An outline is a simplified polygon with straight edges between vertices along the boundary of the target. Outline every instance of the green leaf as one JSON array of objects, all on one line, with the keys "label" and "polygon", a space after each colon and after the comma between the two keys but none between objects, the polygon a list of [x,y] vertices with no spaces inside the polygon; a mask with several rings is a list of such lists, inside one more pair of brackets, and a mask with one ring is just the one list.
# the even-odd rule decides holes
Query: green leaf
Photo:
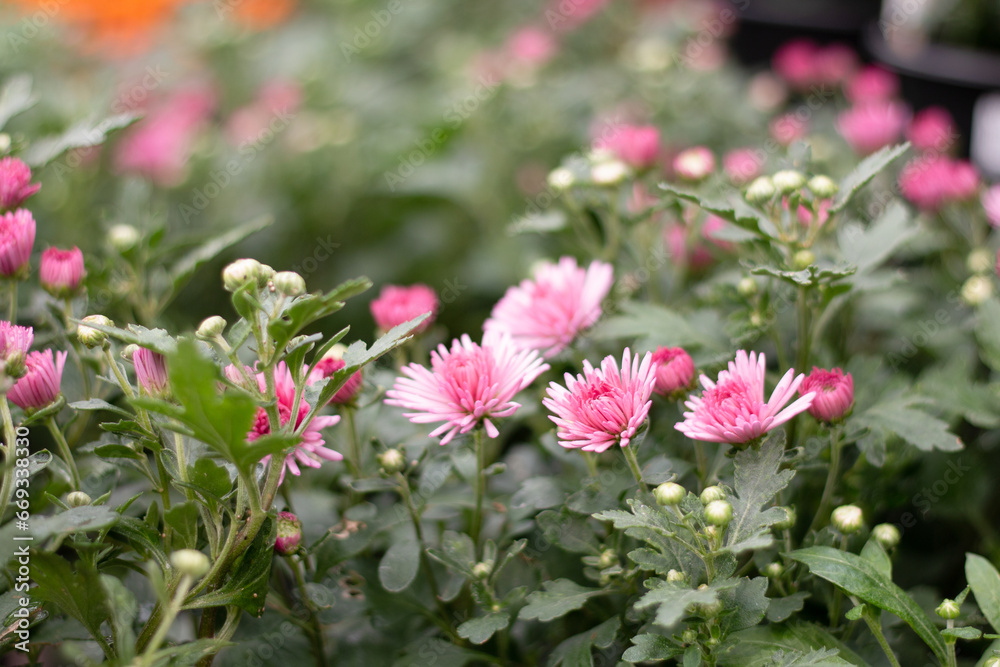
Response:
[{"label": "green leaf", "polygon": [[982,303],[977,310],[975,329],[976,338],[979,345],[979,355],[982,360],[995,371],[1000,370],[1000,301],[994,298]]},{"label": "green leaf", "polygon": [[666,346],[700,347],[705,341],[705,336],[694,330],[682,316],[664,307],[645,303],[627,302],[621,305],[622,314],[612,316],[604,320],[594,327],[590,335],[597,340],[639,339],[652,344],[647,347]]},{"label": "green leaf", "polygon": [[976,554],[969,553],[966,555],[965,572],[967,581],[972,590],[981,611],[996,632],[1000,632],[1000,574],[990,561]]},{"label": "green leaf", "polygon": [[533,592],[527,598],[527,605],[520,610],[519,618],[523,620],[537,620],[547,622],[583,607],[590,598],[606,593],[601,589],[585,588],[568,579],[561,578],[556,580],[543,582],[543,590]]},{"label": "green leaf", "polygon": [[169,270],[169,277],[172,293],[176,293],[194,274],[205,263],[213,259],[224,250],[271,225],[274,219],[269,216],[263,216],[254,220],[237,226],[214,238],[199,242],[194,249],[176,262]]},{"label": "green leaf", "polygon": [[[217,639],[198,639],[181,644],[167,646],[158,650],[152,654],[152,664],[167,664],[171,667],[194,667],[201,660],[207,656],[212,655],[226,647],[235,645],[231,642]],[[161,662],[169,659],[168,663]]]},{"label": "green leaf", "polygon": [[711,604],[718,600],[719,588],[715,586],[703,589],[691,589],[679,584],[664,582],[647,593],[635,603],[635,608],[639,610],[657,606],[654,622],[662,627],[671,628],[685,616],[689,607],[694,604]]},{"label": "green leaf", "polygon": [[548,476],[543,477],[535,477],[524,480],[519,490],[512,495],[509,505],[510,509],[528,511],[546,509],[561,505],[566,499],[566,492],[559,484],[557,480]]},{"label": "green leaf", "polygon": [[856,266],[859,274],[867,274],[877,268],[891,256],[896,249],[918,234],[919,228],[914,224],[907,208],[901,202],[893,201],[878,218],[867,228],[857,224],[848,224],[838,228],[838,239],[842,254],[849,263]]},{"label": "green leaf", "polygon": [[88,630],[93,637],[102,637],[101,624],[110,619],[105,591],[97,571],[83,561],[78,561],[76,571],[64,557],[53,554],[41,552],[33,552],[31,558],[31,579],[37,583],[37,587],[31,589],[30,594],[32,598],[55,605],[65,613],[77,620]]},{"label": "green leaf", "polygon": [[914,395],[897,395],[883,399],[852,419],[856,425],[865,426],[877,432],[886,432],[893,433],[903,440],[924,451],[929,451],[935,449],[943,451],[960,451],[964,446],[960,439],[948,431],[948,424],[913,406],[927,399]]},{"label": "green leaf", "polygon": [[470,537],[466,534],[448,530],[442,534],[440,549],[428,548],[428,554],[452,570],[468,577],[473,577],[472,569],[476,562],[475,547]]},{"label": "green leaf", "polygon": [[194,466],[189,467],[189,480],[192,486],[204,490],[218,499],[223,499],[232,489],[233,483],[228,472],[225,468],[209,458],[201,457],[195,462]]},{"label": "green leaf", "polygon": [[420,560],[420,546],[418,541],[414,539],[404,539],[393,544],[385,553],[379,565],[379,579],[383,587],[388,591],[396,593],[406,589],[416,577],[419,570]]},{"label": "green leaf", "polygon": [[[161,569],[165,570],[169,567],[167,557],[162,548],[162,541],[158,532],[141,520],[127,516],[120,516],[117,522],[109,532],[109,536],[118,540],[132,547],[144,561],[152,558],[156,560]],[[151,507],[157,507],[154,503]]]},{"label": "green leaf", "polygon": [[763,620],[769,606],[769,601],[766,595],[769,580],[765,577],[758,577],[753,579],[742,578],[734,588],[724,590],[719,594],[725,608],[733,612],[724,616],[721,621],[723,632],[727,634],[755,626]]},{"label": "green leaf", "polygon": [[861,553],[861,557],[868,562],[885,578],[891,580],[892,576],[892,565],[891,560],[885,550],[874,537],[871,537],[864,546]]},{"label": "green leaf", "polygon": [[828,581],[874,606],[899,616],[920,636],[942,662],[946,661],[946,647],[943,639],[933,622],[914,600],[870,563],[859,556],[828,547],[811,547],[792,552],[789,557],[806,565],[812,573]]},{"label": "green leaf", "polygon": [[467,639],[472,643],[477,645],[485,643],[496,633],[507,628],[510,622],[510,613],[505,611],[489,612],[484,616],[478,617],[465,622],[458,626],[457,633],[460,637]]},{"label": "green leaf", "polygon": [[[0,528],[0,564],[6,564],[14,554],[17,548],[24,545],[37,549],[41,549],[45,541],[54,537],[58,538],[72,533],[99,530],[113,526],[119,519],[119,514],[107,506],[88,505],[73,508],[51,516],[32,516],[28,521],[29,529],[24,531],[17,528],[17,522],[12,521]],[[31,541],[15,540],[15,537],[32,537]]]},{"label": "green leaf", "polygon": [[197,545],[199,522],[199,514],[198,505],[191,501],[173,505],[164,515],[164,522],[174,530],[176,542],[171,543],[174,548],[185,548],[194,549]]},{"label": "green leaf", "polygon": [[108,602],[108,608],[112,630],[113,644],[118,650],[118,657],[124,664],[128,664],[134,656],[134,651],[136,638],[133,626],[138,610],[138,604],[134,596],[118,578],[108,575],[100,575],[100,583],[103,588],[105,598]]},{"label": "green leaf", "polygon": [[406,647],[404,655],[392,663],[392,667],[428,667],[428,659],[432,659],[433,667],[462,667],[476,660],[480,664],[495,663],[495,659],[480,652],[461,647],[447,640],[436,638],[420,638]]},{"label": "green leaf", "polygon": [[32,94],[32,78],[27,75],[18,75],[10,78],[0,91],[0,128],[1,130],[12,117],[32,107],[37,101],[38,97]]},{"label": "green leaf", "polygon": [[[790,622],[780,625],[764,625],[751,628],[732,634],[726,639],[717,652],[719,667],[774,667],[776,654],[778,660],[801,659],[818,654],[826,661],[818,664],[833,666],[852,665],[856,667],[869,667],[867,662],[852,652],[824,629],[814,624],[801,622]],[[817,664],[806,662],[799,665]]]},{"label": "green leaf", "polygon": [[774,623],[779,623],[784,621],[803,609],[804,602],[811,594],[807,592],[799,592],[783,597],[770,599],[766,615],[767,619]]},{"label": "green leaf", "polygon": [[839,186],[839,191],[830,209],[831,214],[838,212],[848,204],[854,195],[858,191],[894,160],[907,151],[911,147],[909,143],[885,147],[867,157],[851,172],[842,180]]},{"label": "green leaf", "polygon": [[763,511],[763,506],[772,502],[777,493],[786,487],[795,474],[792,469],[779,470],[784,454],[784,435],[782,431],[772,431],[759,448],[749,448],[737,454],[735,461],[735,497],[730,501],[733,507],[733,516],[726,533],[725,549],[733,553],[765,547],[773,542],[769,527],[787,517],[785,511],[775,506]]},{"label": "green leaf", "polygon": [[93,411],[97,411],[102,410],[112,412],[128,419],[134,419],[134,414],[118,406],[116,406],[104,400],[95,398],[89,400],[70,403],[69,407],[76,410]]},{"label": "green leaf", "polygon": [[867,609],[867,604],[862,603],[853,607],[845,613],[845,617],[849,620],[854,621],[861,620],[864,616]]},{"label": "green leaf", "polygon": [[547,667],[593,667],[592,647],[606,648],[614,642],[620,627],[620,619],[615,615],[594,628],[569,638],[560,643],[551,654],[547,663]]},{"label": "green leaf", "polygon": [[572,514],[564,507],[558,512],[551,510],[546,510],[538,514],[535,519],[536,523],[546,539],[568,552],[575,553],[600,555],[601,551],[599,543],[591,527],[585,518]]},{"label": "green leaf", "polygon": [[975,640],[980,639],[983,635],[982,631],[972,627],[956,627],[958,628],[944,629],[941,632],[942,636],[948,638],[968,640]]},{"label": "green leaf", "polygon": [[281,313],[280,317],[271,320],[268,326],[268,332],[275,341],[275,350],[279,351],[284,350],[289,341],[300,333],[303,329],[316,321],[342,309],[344,300],[367,290],[373,285],[368,278],[358,278],[343,283],[326,294],[308,294],[297,298]]},{"label": "green leaf", "polygon": [[137,452],[131,447],[121,444],[112,443],[94,447],[94,454],[103,459],[119,459],[146,460],[146,456]]},{"label": "green leaf", "polygon": [[44,138],[34,142],[23,155],[24,161],[34,168],[42,167],[68,150],[101,145],[107,138],[108,134],[115,130],[125,128],[140,118],[140,114],[130,113],[123,113],[114,115],[97,122],[86,120],[76,123],[59,135]]},{"label": "green leaf", "polygon": [[716,199],[704,198],[695,193],[678,188],[668,183],[661,183],[660,188],[682,199],[698,204],[701,208],[722,218],[760,237],[778,238],[779,233],[766,214],[756,209],[746,202],[741,193],[737,192],[731,192],[723,199]]},{"label": "green leaf", "polygon": [[648,661],[666,660],[680,655],[682,650],[678,648],[665,636],[656,634],[645,633],[634,636],[631,640],[634,645],[626,650],[622,656],[622,660],[632,663],[636,663]]},{"label": "green leaf", "polygon": [[254,616],[258,616],[263,613],[269,588],[269,582],[273,558],[277,524],[273,517],[269,517],[262,525],[250,546],[236,561],[232,567],[230,576],[218,590],[186,601],[184,609],[204,608],[235,605]]}]

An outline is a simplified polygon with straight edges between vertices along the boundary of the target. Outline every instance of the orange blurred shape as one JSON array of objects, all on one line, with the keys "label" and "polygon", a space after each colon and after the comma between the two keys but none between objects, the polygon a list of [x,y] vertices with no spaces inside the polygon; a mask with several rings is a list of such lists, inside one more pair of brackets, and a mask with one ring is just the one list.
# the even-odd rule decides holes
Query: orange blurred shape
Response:
[{"label": "orange blurred shape", "polygon": [[216,0],[217,7],[220,3],[229,3],[233,8],[235,17],[243,23],[252,28],[257,29],[267,28],[278,24],[286,20],[294,10],[297,4],[296,0]]}]

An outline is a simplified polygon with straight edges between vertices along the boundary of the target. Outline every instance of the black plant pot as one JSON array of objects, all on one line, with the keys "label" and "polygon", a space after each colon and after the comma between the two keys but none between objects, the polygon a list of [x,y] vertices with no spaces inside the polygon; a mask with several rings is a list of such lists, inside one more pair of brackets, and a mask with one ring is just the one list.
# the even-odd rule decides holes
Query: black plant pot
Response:
[{"label": "black plant pot", "polygon": [[745,64],[754,65],[767,62],[779,47],[792,39],[807,38],[822,44],[838,42],[860,49],[864,28],[879,16],[880,0],[729,0],[739,18],[739,29],[731,40],[731,46],[738,59]]},{"label": "black plant pot", "polygon": [[902,53],[890,45],[879,26],[873,23],[865,31],[865,48],[870,57],[900,75],[903,97],[916,109],[934,105],[945,107],[953,116],[962,135],[960,149],[962,156],[970,155],[970,142],[977,142],[971,152],[981,170],[994,178],[1000,177],[1000,118],[996,115],[1000,108],[1000,97],[992,106],[994,110],[990,112],[990,99],[1000,93],[1000,54],[970,50],[948,45],[928,43],[911,52]]}]

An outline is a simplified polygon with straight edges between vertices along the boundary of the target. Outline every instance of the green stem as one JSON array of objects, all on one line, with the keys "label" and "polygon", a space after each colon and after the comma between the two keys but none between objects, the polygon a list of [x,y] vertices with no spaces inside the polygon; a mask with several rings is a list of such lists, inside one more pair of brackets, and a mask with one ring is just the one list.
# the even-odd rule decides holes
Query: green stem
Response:
[{"label": "green stem", "polygon": [[816,530],[821,526],[824,519],[828,514],[835,489],[839,473],[842,448],[841,431],[840,427],[834,427],[831,432],[831,458],[827,478],[817,511],[810,525],[809,532]]},{"label": "green stem", "polygon": [[350,456],[346,462],[353,479],[361,479],[363,467],[361,456],[361,450],[357,432],[354,407],[345,404],[343,411],[349,438]]},{"label": "green stem", "polygon": [[420,564],[442,618],[445,620],[446,626],[450,628],[450,624],[446,623],[449,617],[440,597],[438,585],[433,570],[426,554],[427,547],[422,529],[421,518],[413,501],[407,477],[400,472],[396,474],[399,485],[399,492],[409,513],[417,539],[420,552]]},{"label": "green stem", "polygon": [[165,638],[168,631],[174,620],[179,613],[192,583],[191,575],[183,575],[167,607],[166,611],[161,618],[155,634],[146,646],[145,650],[136,663],[140,667],[150,667],[155,663],[154,654]]},{"label": "green stem", "polygon": [[483,428],[476,428],[474,432],[474,445],[477,462],[475,489],[475,502],[474,511],[470,533],[478,558],[479,548],[479,542],[482,520],[482,505],[486,484],[484,475],[485,461],[484,432]]},{"label": "green stem", "polygon": [[0,414],[2,414],[3,428],[3,434],[5,445],[3,449],[4,457],[2,481],[0,488],[0,520],[1,522],[12,498],[14,487],[14,476],[13,472],[16,452],[16,439],[15,430],[7,399],[6,394],[0,394]]},{"label": "green stem", "polygon": [[884,635],[877,619],[873,618],[872,614],[867,611],[863,614],[863,618],[887,657],[892,667],[901,667],[897,659],[887,641]]},{"label": "green stem", "polygon": [[599,475],[598,465],[596,455],[591,452],[582,451],[583,458],[587,466],[590,477],[596,482]]},{"label": "green stem", "polygon": [[326,661],[322,627],[317,616],[317,609],[308,594],[305,581],[297,557],[291,557],[288,561],[295,578],[302,600],[308,612],[310,630],[309,634],[317,667],[326,667]]},{"label": "green stem", "polygon": [[698,475],[701,486],[699,491],[707,485],[708,463],[704,444],[700,441],[694,440],[694,449],[696,458]]},{"label": "green stem", "polygon": [[16,324],[17,313],[18,289],[18,280],[12,278],[8,278],[9,302],[9,306],[8,321],[12,324]]},{"label": "green stem", "polygon": [[54,418],[50,416],[45,422],[56,443],[61,456],[69,469],[72,481],[72,486],[74,491],[79,491],[81,487],[81,481],[77,466],[68,444],[63,434],[56,424]]},{"label": "green stem", "polygon": [[643,492],[648,492],[648,487],[642,479],[641,471],[633,445],[620,448],[623,450],[624,454],[632,473]]},{"label": "green stem", "polygon": [[797,308],[798,306],[798,352],[796,369],[801,373],[807,372],[810,354],[811,343],[810,328],[810,314],[808,302],[808,288],[802,285],[799,289]]}]

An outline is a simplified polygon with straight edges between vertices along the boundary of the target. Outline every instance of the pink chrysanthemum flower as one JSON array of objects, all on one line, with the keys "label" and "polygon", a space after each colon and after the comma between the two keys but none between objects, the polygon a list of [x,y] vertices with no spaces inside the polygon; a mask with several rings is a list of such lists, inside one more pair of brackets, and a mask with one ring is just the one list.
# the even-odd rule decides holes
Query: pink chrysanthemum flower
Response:
[{"label": "pink chrysanthemum flower", "polygon": [[29,327],[18,326],[7,321],[0,321],[0,360],[5,366],[4,373],[10,377],[19,377],[23,374],[25,361],[28,355],[28,351],[33,341],[33,329]]},{"label": "pink chrysanthemum flower", "polygon": [[794,142],[806,136],[810,127],[809,120],[794,113],[789,113],[774,118],[769,124],[769,133],[771,138],[783,146],[789,146]]},{"label": "pink chrysanthemum flower", "polygon": [[505,42],[505,50],[510,59],[518,63],[531,66],[542,66],[555,56],[559,47],[558,43],[548,31],[532,26],[525,26],[512,33]]},{"label": "pink chrysanthemum flower", "polygon": [[766,154],[762,151],[751,148],[742,148],[729,151],[723,158],[723,166],[727,176],[733,183],[742,185],[748,183],[761,174],[763,165],[766,159]]},{"label": "pink chrysanthemum flower", "polygon": [[439,305],[437,297],[433,289],[423,284],[416,284],[409,286],[387,285],[383,287],[378,298],[369,305],[373,318],[380,329],[386,332],[398,325],[409,321],[425,313],[432,313],[417,328],[414,332],[422,332],[431,326],[438,310]]},{"label": "pink chrysanthemum flower", "polygon": [[[287,470],[298,477],[301,473],[299,464],[308,467],[317,468],[321,466],[322,460],[337,461],[344,459],[340,453],[326,447],[321,431],[340,422],[340,416],[316,416],[301,434],[301,440],[290,453],[286,456],[279,480],[279,484],[283,482]],[[291,374],[284,362],[280,362],[274,370],[274,381],[280,422],[282,426],[289,423],[296,396],[295,384]],[[258,408],[255,422],[247,438],[250,442],[272,432],[268,414],[264,408]],[[295,423],[296,429],[310,411],[310,405],[300,398]],[[266,391],[266,378],[262,372],[256,375],[261,393]],[[262,461],[266,466],[271,458],[269,454]]]},{"label": "pink chrysanthemum flower", "polygon": [[615,445],[627,447],[642,424],[646,421],[651,404],[651,397],[656,381],[656,370],[650,353],[632,356],[627,347],[623,354],[620,370],[614,357],[609,355],[603,360],[600,369],[595,369],[588,361],[584,361],[584,374],[575,376],[565,374],[565,387],[554,382],[550,383],[543,405],[555,414],[549,418],[557,425],[558,445],[567,448],[579,448],[585,451],[603,452]]},{"label": "pink chrysanthemum flower", "polygon": [[815,43],[809,40],[800,39],[788,42],[780,47],[775,53],[772,59],[772,67],[777,74],[794,88],[803,89],[816,82],[817,59],[820,49]]},{"label": "pink chrysanthemum flower", "polygon": [[21,209],[0,216],[0,275],[7,277],[14,277],[26,271],[35,238],[36,228],[35,220],[29,211]]},{"label": "pink chrysanthemum flower", "polygon": [[483,324],[486,333],[507,333],[518,348],[542,350],[545,357],[553,356],[572,343],[580,333],[597,322],[602,312],[601,303],[610,291],[614,279],[612,265],[594,260],[586,270],[578,266],[576,260],[570,257],[563,257],[557,264],[545,263],[537,269],[534,279],[523,280],[519,285],[510,287],[493,309],[490,318]]},{"label": "pink chrysanthemum flower", "polygon": [[84,259],[82,252],[79,248],[74,246],[71,250],[64,250],[56,248],[48,248],[42,254],[39,269],[39,280],[42,287],[51,294],[58,296],[67,296],[75,292],[79,287],[85,274]]},{"label": "pink chrysanthemum flower", "polygon": [[52,404],[60,394],[61,379],[67,355],[66,351],[56,352],[54,358],[52,349],[48,349],[42,352],[36,351],[29,353],[26,362],[26,374],[16,382],[7,394],[11,401],[23,409],[28,410],[36,410]]},{"label": "pink chrysanthemum flower", "polygon": [[652,361],[654,365],[656,382],[654,388],[655,393],[665,396],[672,396],[678,393],[685,393],[694,379],[695,369],[694,362],[688,353],[681,347],[671,348],[661,347],[653,353]]},{"label": "pink chrysanthemum flower", "polygon": [[955,142],[958,136],[958,132],[951,114],[946,109],[939,107],[929,107],[918,112],[913,118],[907,131],[907,137],[916,149],[922,151],[935,151],[942,152]]},{"label": "pink chrysanthemum flower", "polygon": [[615,128],[608,136],[596,138],[593,147],[597,150],[604,150],[614,154],[618,158],[633,167],[639,169],[651,166],[657,161],[660,151],[660,130],[654,126],[645,126],[623,125]]},{"label": "pink chrysanthemum flower", "polygon": [[898,93],[899,81],[895,74],[876,66],[868,66],[856,74],[847,84],[844,91],[847,98],[855,103],[864,103],[889,100]]},{"label": "pink chrysanthemum flower", "polygon": [[704,146],[696,146],[680,152],[675,158],[672,165],[675,173],[685,180],[698,181],[706,178],[713,173],[716,167],[715,157],[711,150]]},{"label": "pink chrysanthemum flower", "polygon": [[781,380],[766,403],[764,399],[765,369],[765,355],[740,350],[734,361],[729,363],[728,370],[721,371],[715,383],[703,374],[700,378],[704,390],[701,396],[692,396],[685,404],[689,410],[684,413],[685,420],[674,427],[693,440],[739,445],[751,442],[810,407],[815,395],[809,392],[785,408],[786,403],[790,400],[804,379],[803,375],[794,376],[794,370],[790,369]]},{"label": "pink chrysanthemum flower", "polygon": [[808,410],[809,414],[820,421],[829,422],[834,422],[844,418],[849,414],[854,404],[854,390],[853,379],[850,373],[845,373],[839,368],[827,370],[814,367],[811,373],[804,378],[798,390],[801,395],[812,393],[816,394]]},{"label": "pink chrysanthemum flower", "polygon": [[164,356],[154,351],[141,347],[136,349],[132,356],[136,377],[141,388],[149,395],[153,397],[161,397],[167,395],[169,388],[169,381]]},{"label": "pink chrysanthemum flower", "polygon": [[550,367],[540,359],[536,350],[518,349],[508,336],[487,333],[481,345],[475,344],[467,334],[453,341],[450,350],[443,345],[431,352],[431,368],[412,363],[401,370],[405,377],[398,377],[393,388],[386,392],[386,404],[412,410],[404,415],[414,424],[442,423],[430,433],[430,437],[441,437],[440,445],[446,445],[457,435],[467,433],[481,424],[489,437],[494,438],[500,434],[492,420],[513,415],[521,405],[512,400],[516,394],[528,386],[543,372]]},{"label": "pink chrysanthemum flower", "polygon": [[899,175],[899,185],[903,196],[922,210],[933,211],[948,203],[969,199],[975,195],[980,185],[978,173],[972,163],[931,154],[913,160],[905,165]]},{"label": "pink chrysanthemum flower", "polygon": [[[361,387],[363,379],[360,370],[349,377],[342,387],[330,398],[330,403],[339,404],[349,404],[354,401]],[[332,376],[347,365],[344,359],[336,356],[326,356],[316,363],[311,378],[312,383]]]},{"label": "pink chrysanthemum flower", "polygon": [[837,129],[854,151],[863,155],[871,153],[898,140],[909,118],[909,111],[904,103],[886,100],[874,100],[859,104],[840,113],[837,119]]},{"label": "pink chrysanthemum flower", "polygon": [[17,158],[7,157],[0,160],[0,210],[14,208],[20,205],[24,200],[33,195],[40,189],[41,184],[31,184],[31,170],[24,162]]}]

